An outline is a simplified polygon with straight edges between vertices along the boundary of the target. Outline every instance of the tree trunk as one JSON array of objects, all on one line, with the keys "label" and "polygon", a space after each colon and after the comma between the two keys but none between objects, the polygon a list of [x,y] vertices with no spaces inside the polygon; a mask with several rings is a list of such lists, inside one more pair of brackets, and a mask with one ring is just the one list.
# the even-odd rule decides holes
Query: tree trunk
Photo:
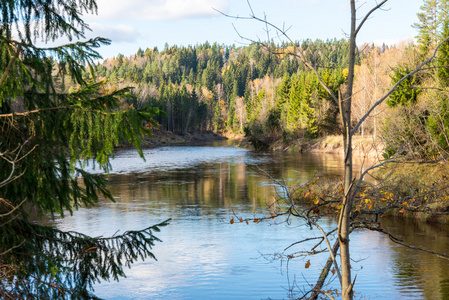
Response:
[{"label": "tree trunk", "polygon": [[343,99],[340,93],[340,109],[342,124],[345,155],[344,162],[344,198],[339,220],[339,234],[340,250],[341,264],[342,286],[342,300],[353,300],[353,295],[351,277],[350,254],[349,241],[351,205],[350,192],[352,180],[352,147],[351,124],[351,102],[353,85],[356,43],[356,15],[355,0],[351,0],[351,26],[350,45],[347,88]]}]

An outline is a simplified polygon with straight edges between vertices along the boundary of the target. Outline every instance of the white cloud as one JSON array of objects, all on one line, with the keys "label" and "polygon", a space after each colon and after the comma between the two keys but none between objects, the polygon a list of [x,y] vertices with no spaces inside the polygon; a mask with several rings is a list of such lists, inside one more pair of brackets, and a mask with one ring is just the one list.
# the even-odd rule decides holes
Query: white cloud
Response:
[{"label": "white cloud", "polygon": [[135,42],[140,35],[138,31],[134,28],[130,26],[121,24],[110,26],[105,25],[96,23],[91,23],[90,26],[92,30],[92,36],[99,36],[111,39],[113,43],[128,42]]},{"label": "white cloud", "polygon": [[98,18],[119,19],[129,19],[133,20],[137,19],[142,20],[163,20],[178,19],[194,17],[204,17],[217,15],[217,12],[212,9],[214,8],[221,11],[227,11],[229,7],[229,0],[129,0],[125,1],[121,0],[98,0]]}]

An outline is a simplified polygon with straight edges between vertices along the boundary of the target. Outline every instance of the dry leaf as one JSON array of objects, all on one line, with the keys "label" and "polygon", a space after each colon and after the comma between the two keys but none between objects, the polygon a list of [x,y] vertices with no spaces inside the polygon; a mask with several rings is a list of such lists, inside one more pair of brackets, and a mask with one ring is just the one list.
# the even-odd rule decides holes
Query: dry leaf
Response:
[{"label": "dry leaf", "polygon": [[305,265],[305,267],[306,269],[310,267],[311,263],[310,264],[310,260],[308,260]]}]

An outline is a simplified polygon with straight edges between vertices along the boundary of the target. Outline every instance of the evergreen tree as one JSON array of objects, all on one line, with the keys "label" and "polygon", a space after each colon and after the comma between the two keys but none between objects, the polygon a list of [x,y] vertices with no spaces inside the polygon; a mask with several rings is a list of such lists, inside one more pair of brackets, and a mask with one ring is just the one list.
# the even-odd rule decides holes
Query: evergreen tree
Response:
[{"label": "evergreen tree", "polygon": [[316,137],[318,133],[317,121],[315,115],[315,107],[314,109],[312,98],[317,97],[317,92],[318,84],[314,75],[309,71],[305,78],[304,84],[304,90],[302,94],[299,111],[301,119],[302,124],[304,124],[306,129],[307,135],[310,137]]},{"label": "evergreen tree", "polygon": [[[446,43],[442,44],[439,50],[437,59],[438,69],[438,76],[440,80],[440,83],[446,86],[449,84],[449,42],[444,42]],[[439,41],[442,41],[449,37],[449,1],[448,0],[444,1],[441,1],[439,8],[439,16],[438,20],[441,25],[441,30],[439,34]]]},{"label": "evergreen tree", "polygon": [[[150,249],[158,239],[152,233],[166,222],[138,231],[129,231],[111,238],[94,238],[75,232],[65,232],[52,227],[39,225],[30,221],[30,207],[40,215],[48,214],[52,216],[70,213],[82,206],[95,205],[100,195],[113,200],[103,175],[90,174],[80,167],[88,161],[107,172],[110,166],[109,160],[114,154],[114,147],[120,143],[127,142],[133,144],[141,155],[140,141],[142,136],[149,133],[144,125],[151,122],[158,110],[149,107],[127,110],[119,110],[121,102],[130,97],[130,89],[111,90],[103,83],[83,78],[86,64],[92,71],[95,61],[101,57],[95,49],[102,44],[110,43],[107,39],[97,38],[58,47],[39,48],[33,44],[34,40],[53,41],[58,37],[84,38],[83,31],[89,28],[80,17],[82,12],[96,12],[95,0],[63,1],[3,1],[1,6],[0,79],[0,183],[0,299],[97,299],[92,293],[92,285],[100,280],[116,279],[124,275],[123,266],[129,266],[139,258],[154,257]],[[66,93],[64,89],[64,75],[69,75],[76,86]],[[57,81],[54,76],[55,72],[59,75]]]},{"label": "evergreen tree", "polygon": [[425,0],[423,5],[420,8],[421,12],[417,14],[419,21],[412,26],[418,30],[418,34],[417,38],[422,50],[423,54],[427,54],[429,47],[435,43],[437,39],[438,21],[437,13],[438,9],[438,4],[439,0]]},{"label": "evergreen tree", "polygon": [[290,88],[291,86],[290,77],[288,73],[284,73],[282,80],[277,89],[277,106],[276,108],[281,119],[281,123],[284,128],[288,127],[287,126],[287,121],[288,103]]},{"label": "evergreen tree", "polygon": [[300,76],[294,75],[291,79],[291,84],[289,92],[288,102],[287,127],[290,130],[301,128],[302,125],[300,112],[301,108],[301,102],[303,95],[304,82]]},{"label": "evergreen tree", "polygon": [[[409,105],[415,103],[417,100],[417,98],[421,91],[419,88],[419,81],[417,76],[410,76],[400,84],[398,88],[392,93],[386,103],[389,107],[393,107],[399,105]],[[409,67],[398,67],[393,70],[391,77],[392,82],[397,82],[410,72]]]}]

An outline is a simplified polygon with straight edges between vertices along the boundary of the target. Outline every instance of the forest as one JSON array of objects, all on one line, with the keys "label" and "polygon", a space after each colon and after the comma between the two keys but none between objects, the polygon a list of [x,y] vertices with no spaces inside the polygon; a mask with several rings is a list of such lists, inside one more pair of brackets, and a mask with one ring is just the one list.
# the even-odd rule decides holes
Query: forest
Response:
[{"label": "forest", "polygon": [[345,82],[344,67],[348,52],[348,44],[345,40],[314,41],[308,40],[294,45],[265,45],[255,44],[239,47],[205,43],[200,45],[184,47],[166,45],[163,50],[153,49],[140,50],[130,58],[119,55],[96,66],[95,72],[99,79],[103,79],[116,86],[133,86],[136,98],[123,104],[140,107],[150,104],[165,112],[157,118],[161,130],[177,132],[211,131],[219,133],[228,132],[240,133],[257,129],[267,126],[272,133],[286,134],[302,131],[311,137],[331,133],[336,121],[336,109],[329,101],[328,97],[313,74],[294,56],[286,54],[286,51],[306,51],[309,58],[316,65],[322,67],[320,71],[328,84],[336,90]]},{"label": "forest", "polygon": [[[240,47],[207,43],[187,46],[165,45],[164,49],[139,49],[136,54],[128,57],[122,55],[102,61],[95,66],[96,80],[105,80],[115,88],[131,86],[136,97],[123,101],[122,106],[140,108],[149,105],[157,108],[164,113],[156,117],[158,124],[153,130],[165,130],[178,133],[211,131],[217,133],[244,133],[257,148],[267,148],[274,140],[281,140],[287,144],[295,139],[320,137],[340,133],[338,108],[312,71],[305,66],[299,57],[299,51],[317,69],[323,81],[336,94],[347,82],[348,40],[323,40],[280,44],[268,43],[253,43]],[[382,137],[392,150],[399,139],[408,139],[410,150],[428,154],[446,148],[445,143],[448,118],[446,111],[446,85],[448,78],[446,66],[449,58],[448,46],[443,45],[438,52],[438,57],[431,66],[403,82],[398,90],[363,123],[359,130],[360,136]],[[449,32],[447,21],[442,14],[435,16],[430,11],[421,13],[421,23],[415,25],[418,34],[416,42],[405,42],[393,46],[366,44],[358,46],[355,72],[354,97],[352,102],[353,122],[357,123],[375,100],[423,60],[438,43],[446,38]],[[407,130],[405,122],[415,122],[413,131]],[[393,137],[387,133],[394,131],[400,133],[401,137]]]}]

